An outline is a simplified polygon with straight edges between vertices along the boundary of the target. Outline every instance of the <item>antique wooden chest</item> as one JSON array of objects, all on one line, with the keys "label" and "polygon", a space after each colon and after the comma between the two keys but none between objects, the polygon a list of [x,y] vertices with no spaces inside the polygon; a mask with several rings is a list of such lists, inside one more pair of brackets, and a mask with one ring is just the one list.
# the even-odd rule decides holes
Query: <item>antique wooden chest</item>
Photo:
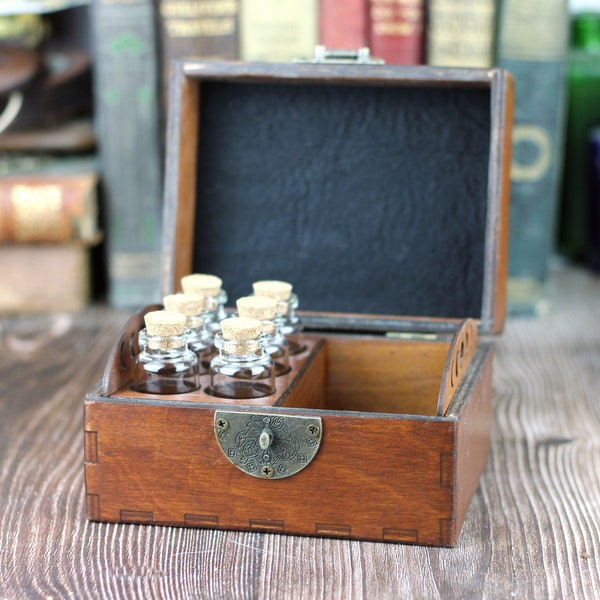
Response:
[{"label": "antique wooden chest", "polygon": [[[179,290],[180,277],[195,271],[220,275],[231,300],[247,294],[256,279],[282,279],[292,281],[301,301],[307,351],[292,360],[292,372],[279,379],[275,395],[252,401],[222,400],[200,392],[176,396],[152,396],[131,391],[132,369],[144,309],[126,325],[109,359],[103,379],[85,398],[84,440],[87,511],[90,520],[248,530],[446,546],[454,546],[489,452],[492,421],[493,335],[501,331],[504,318],[512,93],[511,76],[500,70],[453,70],[391,66],[182,62],[172,78],[168,127],[162,284],[164,294]],[[259,445],[261,430],[267,422],[275,435],[271,447]]]}]

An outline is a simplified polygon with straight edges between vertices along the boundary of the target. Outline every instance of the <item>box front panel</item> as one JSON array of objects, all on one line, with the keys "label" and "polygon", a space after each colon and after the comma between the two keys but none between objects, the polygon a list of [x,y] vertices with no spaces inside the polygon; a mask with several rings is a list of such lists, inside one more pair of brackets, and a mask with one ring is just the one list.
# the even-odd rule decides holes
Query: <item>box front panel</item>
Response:
[{"label": "box front panel", "polygon": [[338,414],[330,411],[299,411],[304,414],[319,415],[324,420],[321,447],[310,464],[297,474],[284,479],[270,480],[253,477],[242,472],[227,459],[217,444],[214,432],[214,407],[170,405],[163,403],[135,404],[89,398],[86,403],[85,435],[88,517],[93,520],[180,525],[341,537],[434,545],[450,545],[454,543],[453,503],[455,422],[451,420],[362,415],[355,413]]}]

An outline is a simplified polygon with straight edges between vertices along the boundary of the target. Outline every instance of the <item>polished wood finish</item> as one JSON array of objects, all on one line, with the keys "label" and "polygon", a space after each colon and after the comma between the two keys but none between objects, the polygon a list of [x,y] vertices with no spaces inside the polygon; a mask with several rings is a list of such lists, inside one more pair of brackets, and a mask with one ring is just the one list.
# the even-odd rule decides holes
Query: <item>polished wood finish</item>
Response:
[{"label": "polished wood finish", "polygon": [[[100,392],[96,387],[85,400],[86,481],[89,519],[236,529],[267,529],[288,533],[454,546],[489,447],[492,348],[487,344],[477,346],[476,322],[444,318],[421,319],[395,315],[328,316],[343,329],[380,330],[377,335],[323,335],[323,344],[314,342],[304,363],[295,365],[274,396],[251,402],[224,402],[201,391],[181,397],[155,397],[131,392],[131,370],[141,316],[137,315],[126,328],[109,361]],[[486,196],[477,199],[488,208],[482,220],[486,225],[481,314],[473,315],[482,333],[500,332],[504,318],[503,292],[506,256],[507,171],[512,97],[511,77],[506,72],[327,65],[281,65],[227,62],[202,63],[181,61],[172,78],[167,142],[162,287],[165,294],[179,289],[180,278],[192,270],[193,247],[206,242],[195,234],[198,151],[204,82],[221,81],[251,84],[278,83],[368,86],[475,88],[489,90],[491,131]],[[292,408],[323,419],[324,434],[317,456],[303,471],[287,479],[264,481],[241,473],[222,456],[213,436],[214,410],[235,405],[242,411],[258,408],[279,415]],[[402,338],[407,331],[421,332],[424,326],[434,337]],[[390,323],[397,337],[384,338],[380,325]]]},{"label": "polished wood finish", "polygon": [[[224,400],[207,394],[208,376],[202,376],[202,388],[189,394],[160,396],[138,393],[131,389],[133,364],[144,313],[153,306],[134,315],[123,329],[107,363],[103,380],[85,399],[84,438],[87,513],[90,520],[255,530],[433,545],[454,545],[488,451],[490,419],[474,419],[461,426],[465,414],[489,414],[491,410],[491,350],[484,346],[478,349],[475,321],[468,320],[451,339],[387,339],[380,336],[337,335],[323,337],[301,336],[307,350],[291,359],[291,372],[276,379],[277,391],[273,395],[249,401]],[[287,416],[290,409],[302,409],[302,415],[321,417],[323,425],[322,442],[315,458],[299,473],[281,480],[261,480],[237,470],[222,453],[214,434],[215,409],[231,409]],[[457,474],[464,471],[469,484],[456,486]],[[451,409],[452,414],[436,416],[439,407]],[[478,450],[459,454],[457,445]]]},{"label": "polished wood finish", "polygon": [[88,388],[101,378],[108,354],[129,314],[95,308],[75,317],[58,315],[3,320],[0,337],[3,352],[0,367],[0,598],[278,598],[299,600],[319,598],[596,598],[600,596],[599,546],[600,486],[598,389],[600,385],[600,280],[577,269],[553,274],[552,313],[538,319],[508,319],[505,332],[496,345],[493,385],[493,430],[490,455],[463,524],[457,546],[453,549],[212,529],[159,527],[91,522],[86,519],[80,404]]}]

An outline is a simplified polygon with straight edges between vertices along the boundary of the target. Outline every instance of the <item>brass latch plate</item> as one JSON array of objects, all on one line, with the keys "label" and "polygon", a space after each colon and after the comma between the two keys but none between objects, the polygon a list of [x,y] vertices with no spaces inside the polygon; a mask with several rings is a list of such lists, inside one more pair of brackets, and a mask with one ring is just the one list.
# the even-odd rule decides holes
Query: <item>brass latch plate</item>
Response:
[{"label": "brass latch plate", "polygon": [[313,417],[216,410],[214,420],[214,428],[217,441],[226,458],[238,468],[249,475],[264,479],[279,479],[291,476],[299,472],[309,464],[318,451],[323,434],[322,421],[320,417]]}]

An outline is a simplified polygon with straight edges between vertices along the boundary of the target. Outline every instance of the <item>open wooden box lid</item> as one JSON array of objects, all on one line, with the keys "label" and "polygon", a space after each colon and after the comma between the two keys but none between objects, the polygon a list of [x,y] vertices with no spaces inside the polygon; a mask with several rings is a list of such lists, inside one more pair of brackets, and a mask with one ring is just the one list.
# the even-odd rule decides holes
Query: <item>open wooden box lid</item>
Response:
[{"label": "open wooden box lid", "polygon": [[189,62],[176,63],[171,81],[167,140],[162,292],[178,291],[180,277],[191,272],[215,273],[222,278],[232,306],[236,298],[250,293],[253,280],[282,279],[294,283],[306,326],[322,329],[377,331],[441,331],[454,329],[458,320],[477,318],[481,334],[502,330],[505,310],[512,82],[506,71],[391,66]]}]

